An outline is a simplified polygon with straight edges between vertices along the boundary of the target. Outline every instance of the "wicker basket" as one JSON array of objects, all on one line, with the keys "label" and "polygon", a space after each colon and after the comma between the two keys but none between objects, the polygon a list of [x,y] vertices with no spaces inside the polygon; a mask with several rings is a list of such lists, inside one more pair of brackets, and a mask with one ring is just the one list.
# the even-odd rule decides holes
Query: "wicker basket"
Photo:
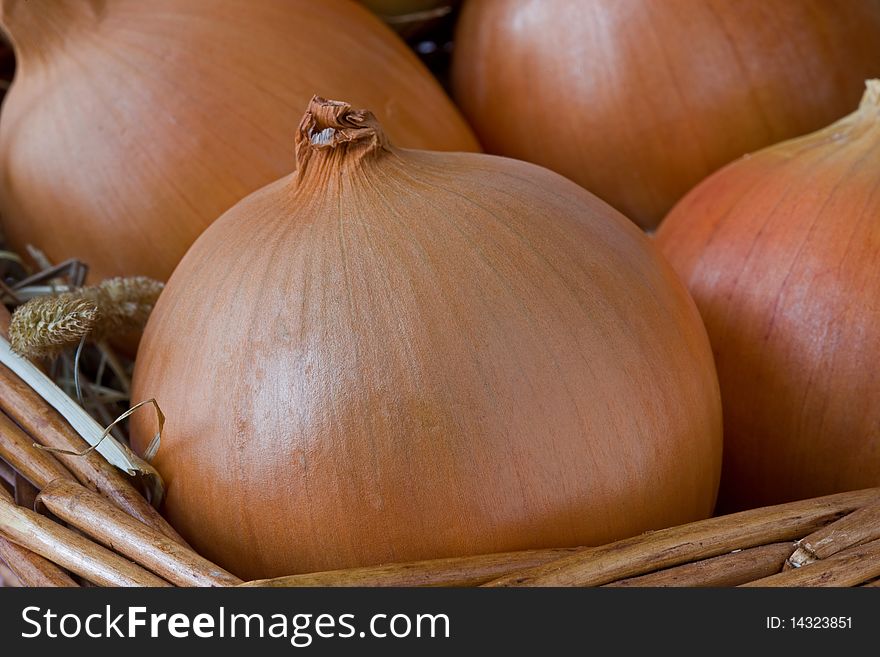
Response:
[{"label": "wicker basket", "polygon": [[880,488],[856,491],[731,514],[645,534],[598,547],[548,549],[454,558],[298,575],[246,583],[195,553],[134,487],[131,481],[94,452],[85,457],[53,454],[35,447],[33,443],[76,450],[86,446],[80,435],[10,370],[0,365],[0,480],[0,533],[0,577],[9,584],[32,586],[235,586],[649,586],[871,586],[880,576]]},{"label": "wicker basket", "polygon": [[[852,586],[877,586],[880,579],[880,489],[870,489],[742,512],[649,533],[600,547],[560,548],[454,558],[292,576],[245,583],[249,586]],[[95,453],[80,457],[57,455],[33,447],[35,441],[48,447],[77,451],[88,445],[64,420],[12,372],[0,364],[0,585],[26,586],[131,585],[226,586],[243,584],[238,578],[196,554],[135,488],[133,482]],[[442,81],[445,76],[453,22],[451,10],[458,4],[452,1],[440,11],[388,19],[414,46]],[[9,44],[0,39],[0,98],[12,79],[14,63]]]}]

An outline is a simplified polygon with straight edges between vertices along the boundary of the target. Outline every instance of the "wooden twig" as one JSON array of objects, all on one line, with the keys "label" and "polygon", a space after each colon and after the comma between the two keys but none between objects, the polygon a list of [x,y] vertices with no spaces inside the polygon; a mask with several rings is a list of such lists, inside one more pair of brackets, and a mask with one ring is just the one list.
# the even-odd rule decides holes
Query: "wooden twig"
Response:
[{"label": "wooden twig", "polygon": [[251,587],[446,587],[476,586],[505,574],[535,566],[575,552],[578,548],[559,548],[440,559],[296,575],[247,582],[242,586]]},{"label": "wooden twig", "polygon": [[751,510],[652,532],[599,547],[585,549],[568,557],[494,580],[487,586],[596,586],[701,559],[711,558],[736,549],[743,549],[776,542],[793,541],[854,511],[880,499],[880,489],[875,488]]},{"label": "wooden twig", "polygon": [[[75,582],[54,564],[0,536],[0,563],[9,574],[15,578],[14,586],[76,586]],[[23,482],[28,482],[22,476],[4,461],[0,458],[0,495],[7,499],[11,499],[10,494],[3,486],[8,485],[17,497]]]},{"label": "wooden twig", "polygon": [[164,492],[164,485],[158,472],[149,464],[135,454],[125,445],[107,436],[101,426],[80,406],[51,380],[47,375],[28,360],[15,353],[6,339],[0,335],[0,361],[19,377],[63,417],[83,440],[100,452],[111,463],[131,475],[141,474],[152,486],[154,502],[160,500]]},{"label": "wooden twig", "polygon": [[848,587],[862,584],[880,576],[880,540],[877,540],[841,551],[825,559],[815,561],[798,568],[787,570],[781,573],[753,581],[743,585],[749,587]]},{"label": "wooden twig", "polygon": [[0,587],[20,587],[21,583],[12,571],[7,566],[0,558]]},{"label": "wooden twig", "polygon": [[[0,364],[0,408],[42,444],[49,447],[78,452],[89,446],[53,408],[8,368]],[[101,493],[130,515],[184,545],[185,541],[134,487],[122,472],[108,462],[98,453],[92,452],[81,457],[59,454],[58,459],[63,462],[81,483]]]},{"label": "wooden twig", "polygon": [[715,557],[686,564],[640,576],[620,580],[603,585],[607,587],[727,587],[736,586],[780,572],[787,557],[791,554],[793,547],[792,542],[783,542],[745,549]]},{"label": "wooden twig", "polygon": [[872,541],[880,538],[880,502],[865,507],[830,525],[816,531],[796,543],[796,549],[789,558],[786,569],[801,567],[816,560],[825,559],[846,549]]},{"label": "wooden twig", "polygon": [[243,583],[238,578],[152,528],[128,516],[99,495],[74,482],[57,480],[47,486],[40,494],[39,502],[61,519],[103,544],[126,556],[172,583],[182,586],[233,586]]},{"label": "wooden twig", "polygon": [[167,582],[122,557],[33,511],[16,506],[11,496],[0,487],[0,536],[34,552],[67,570],[101,586],[170,586]]},{"label": "wooden twig", "polygon": [[17,588],[22,586],[14,574],[0,558],[0,588],[8,587],[9,588]]},{"label": "wooden twig", "polygon": [[7,462],[0,457],[0,482],[4,482],[14,488],[16,472]]},{"label": "wooden twig", "polygon": [[39,492],[37,488],[21,474],[16,471],[15,476],[14,495],[15,503],[24,507],[33,509],[35,504],[36,499]]},{"label": "wooden twig", "polygon": [[69,575],[53,563],[38,555],[0,536],[0,558],[18,580],[21,586],[30,587],[74,587],[78,586]]},{"label": "wooden twig", "polygon": [[0,457],[39,488],[41,488],[56,478],[74,479],[72,475],[55,458],[52,454],[34,447],[33,440],[3,413],[0,411]]}]

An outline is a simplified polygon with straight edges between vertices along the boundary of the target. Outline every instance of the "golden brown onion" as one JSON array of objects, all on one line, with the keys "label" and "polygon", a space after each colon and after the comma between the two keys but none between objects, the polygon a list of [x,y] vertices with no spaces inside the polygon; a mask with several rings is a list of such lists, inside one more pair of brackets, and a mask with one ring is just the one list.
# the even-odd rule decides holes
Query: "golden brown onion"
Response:
[{"label": "golden brown onion", "polygon": [[465,3],[456,38],[453,78],[456,98],[489,151],[546,165],[588,188],[643,227],[652,229],[683,194],[714,170],[745,153],[817,129],[846,114],[857,101],[864,78],[880,75],[880,0],[841,2],[824,0],[471,0]]},{"label": "golden brown onion", "polygon": [[[247,578],[381,563],[529,548],[597,543],[707,516],[712,511],[720,467],[720,406],[711,353],[698,313],[676,276],[645,236],[624,217],[570,181],[540,167],[500,157],[393,149],[370,113],[316,98],[302,122],[297,144],[298,172],[249,195],[211,226],[195,243],[172,276],[149,321],[135,369],[134,398],[156,397],[169,419],[156,463],[168,483],[167,511],[174,525],[205,554]],[[134,426],[134,442],[142,450],[154,429],[140,419]]]},{"label": "golden brown onion", "polygon": [[56,262],[72,256],[87,260],[95,280],[116,275],[145,275],[164,280],[199,233],[240,198],[293,169],[292,148],[297,115],[315,92],[343,96],[375,108],[396,140],[407,146],[445,150],[476,150],[475,139],[437,83],[399,39],[364,8],[344,0],[149,0],[2,0],[2,23],[14,42],[20,66],[13,87],[5,101],[0,122],[0,212],[8,239],[20,250],[29,242],[41,248]]},{"label": "golden brown onion", "polygon": [[724,168],[687,195],[660,226],[658,242],[694,295],[712,340],[721,385],[725,424],[724,470],[720,503],[722,509],[749,508],[880,484],[880,297],[880,81],[871,81],[859,110],[822,131],[768,148]]}]

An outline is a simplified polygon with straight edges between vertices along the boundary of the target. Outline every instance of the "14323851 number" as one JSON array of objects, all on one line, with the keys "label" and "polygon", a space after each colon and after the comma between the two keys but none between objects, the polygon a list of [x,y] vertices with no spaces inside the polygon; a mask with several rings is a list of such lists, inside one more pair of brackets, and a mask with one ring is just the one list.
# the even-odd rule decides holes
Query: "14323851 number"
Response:
[{"label": "14323851 number", "polygon": [[852,629],[852,617],[840,616],[796,616],[790,618],[790,627],[793,629]]}]

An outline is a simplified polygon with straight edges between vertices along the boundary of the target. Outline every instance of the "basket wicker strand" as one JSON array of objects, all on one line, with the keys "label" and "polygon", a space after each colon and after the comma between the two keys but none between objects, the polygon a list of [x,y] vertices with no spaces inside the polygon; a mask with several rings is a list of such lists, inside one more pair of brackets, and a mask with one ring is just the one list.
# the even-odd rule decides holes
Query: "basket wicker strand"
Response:
[{"label": "basket wicker strand", "polygon": [[[26,386],[10,371],[0,367],[0,563],[0,578],[16,586],[74,586],[78,583],[106,586],[486,586],[844,586],[869,585],[880,577],[880,488],[849,492],[736,513],[651,532],[598,547],[556,548],[452,558],[297,575],[245,583],[190,549],[127,480],[93,452],[88,459],[66,458],[63,462],[53,454],[34,447],[33,443],[78,446],[76,432],[37,395],[28,395]],[[17,503],[13,492],[20,489],[19,502],[30,497],[24,489],[39,488],[34,510]]]}]

